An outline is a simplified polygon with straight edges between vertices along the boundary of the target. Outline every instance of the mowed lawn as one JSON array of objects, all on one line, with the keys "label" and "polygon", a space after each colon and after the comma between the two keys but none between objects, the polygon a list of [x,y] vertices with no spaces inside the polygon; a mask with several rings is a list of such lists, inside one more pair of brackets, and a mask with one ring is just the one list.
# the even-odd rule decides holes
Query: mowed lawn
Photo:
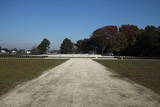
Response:
[{"label": "mowed lawn", "polygon": [[40,75],[44,71],[48,69],[50,69],[66,61],[66,59],[0,59],[0,95],[7,92],[10,89],[14,87],[18,84],[24,82],[28,80],[30,80]]},{"label": "mowed lawn", "polygon": [[121,77],[126,77],[142,85],[151,89],[157,93],[159,93],[160,95],[160,60],[148,59],[144,59],[146,60],[94,60],[102,64],[108,68],[112,71],[117,73],[120,74]]}]

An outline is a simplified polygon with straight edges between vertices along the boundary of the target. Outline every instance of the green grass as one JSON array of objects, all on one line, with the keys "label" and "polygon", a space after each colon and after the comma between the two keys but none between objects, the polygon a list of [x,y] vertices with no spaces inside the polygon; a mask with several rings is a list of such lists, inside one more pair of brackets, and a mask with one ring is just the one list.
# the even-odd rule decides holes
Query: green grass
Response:
[{"label": "green grass", "polygon": [[7,92],[9,89],[13,88],[18,84],[24,82],[28,80],[30,80],[38,76],[44,71],[48,69],[52,68],[62,63],[68,59],[0,59],[0,95]]},{"label": "green grass", "polygon": [[102,64],[108,68],[112,70],[111,71],[118,73],[122,77],[126,77],[138,83],[151,89],[157,93],[160,94],[160,60],[147,59],[145,60],[94,60]]}]

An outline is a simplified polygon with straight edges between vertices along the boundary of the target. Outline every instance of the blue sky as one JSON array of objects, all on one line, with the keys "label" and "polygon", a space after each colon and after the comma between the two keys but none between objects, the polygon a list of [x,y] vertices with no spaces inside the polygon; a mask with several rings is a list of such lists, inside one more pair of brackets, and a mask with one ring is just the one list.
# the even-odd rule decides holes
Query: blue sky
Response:
[{"label": "blue sky", "polygon": [[60,45],[64,38],[68,37],[75,42],[80,39],[89,37],[95,29],[108,25],[116,25],[118,26],[122,24],[132,24],[136,25],[141,28],[147,25],[151,25],[160,26],[160,0],[0,0],[0,43],[1,47],[14,48],[12,47],[29,49],[36,45],[40,43],[43,38],[48,38],[51,42],[51,49],[58,49]]}]

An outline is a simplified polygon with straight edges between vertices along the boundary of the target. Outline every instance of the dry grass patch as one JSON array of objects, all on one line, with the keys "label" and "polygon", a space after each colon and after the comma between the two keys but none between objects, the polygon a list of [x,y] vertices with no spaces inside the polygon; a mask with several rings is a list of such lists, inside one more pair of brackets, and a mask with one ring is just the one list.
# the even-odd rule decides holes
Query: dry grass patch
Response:
[{"label": "dry grass patch", "polygon": [[160,60],[147,59],[145,60],[94,60],[102,64],[108,68],[109,68],[121,75],[122,77],[126,77],[138,83],[147,87],[160,94]]},{"label": "dry grass patch", "polygon": [[68,59],[0,59],[0,95],[7,92],[10,89],[14,87],[18,84],[25,81],[30,80],[38,76],[44,71],[48,69],[52,68],[62,63]]}]

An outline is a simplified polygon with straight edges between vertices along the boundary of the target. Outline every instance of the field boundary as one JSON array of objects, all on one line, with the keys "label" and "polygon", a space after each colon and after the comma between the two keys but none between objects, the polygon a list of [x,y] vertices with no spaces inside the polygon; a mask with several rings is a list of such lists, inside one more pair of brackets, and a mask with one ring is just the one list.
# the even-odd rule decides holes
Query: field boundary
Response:
[{"label": "field boundary", "polygon": [[146,57],[130,56],[106,56],[98,54],[57,54],[49,55],[45,54],[39,55],[14,55],[6,54],[2,54],[1,53],[0,58],[38,58],[51,59],[55,59],[59,58],[61,59],[65,58],[63,59],[68,58],[85,58],[100,59],[105,59],[114,60],[118,60],[133,59],[160,59],[160,57]]}]

